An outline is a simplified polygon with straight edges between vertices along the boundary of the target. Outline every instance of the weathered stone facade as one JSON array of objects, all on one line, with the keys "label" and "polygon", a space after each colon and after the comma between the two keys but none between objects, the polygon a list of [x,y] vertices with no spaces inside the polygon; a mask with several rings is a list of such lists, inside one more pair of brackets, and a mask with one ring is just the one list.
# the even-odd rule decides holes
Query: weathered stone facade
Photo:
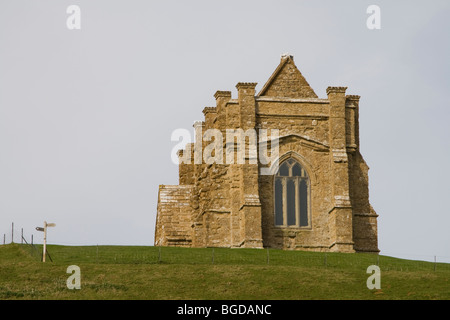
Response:
[{"label": "weathered stone facade", "polygon": [[[201,134],[209,129],[219,129],[225,138],[227,129],[279,129],[279,157],[276,161],[278,166],[290,162],[290,175],[273,172],[270,176],[260,174],[262,168],[270,166],[257,161],[251,161],[251,156],[246,157],[245,163],[194,163],[196,148],[190,143],[185,150],[179,150],[179,186],[161,185],[159,189],[155,240],[155,244],[164,246],[276,248],[321,251],[354,252],[379,252],[377,241],[377,215],[369,202],[368,167],[359,151],[359,96],[345,94],[347,87],[327,87],[327,99],[319,98],[294,64],[293,56],[283,55],[280,63],[259,94],[255,94],[256,83],[240,83],[236,85],[238,93],[237,99],[233,99],[230,91],[219,91],[215,92],[216,106],[203,109],[205,120],[194,124],[203,151],[210,142],[203,140]],[[223,141],[224,160],[231,147]],[[191,156],[192,162],[183,163],[187,152]],[[263,140],[259,135],[258,142]]]}]

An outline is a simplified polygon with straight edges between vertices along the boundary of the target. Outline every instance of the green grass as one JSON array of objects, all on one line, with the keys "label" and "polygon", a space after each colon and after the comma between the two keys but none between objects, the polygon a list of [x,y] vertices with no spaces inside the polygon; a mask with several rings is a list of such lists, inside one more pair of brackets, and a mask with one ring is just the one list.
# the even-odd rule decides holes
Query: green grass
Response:
[{"label": "green grass", "polygon": [[[37,250],[32,250],[30,246],[12,244],[0,246],[0,299],[150,299],[154,300],[171,299],[239,299],[243,300],[304,299],[365,299],[450,299],[450,264],[407,260],[369,254],[322,253],[274,250],[209,248],[181,248],[134,246],[67,246],[49,245],[48,250],[54,262],[41,263]],[[79,265],[81,272],[81,290],[69,290],[66,286],[67,275],[66,270],[69,265]],[[369,290],[365,284],[369,276],[366,272],[367,266],[377,264],[381,267],[381,289]]]}]

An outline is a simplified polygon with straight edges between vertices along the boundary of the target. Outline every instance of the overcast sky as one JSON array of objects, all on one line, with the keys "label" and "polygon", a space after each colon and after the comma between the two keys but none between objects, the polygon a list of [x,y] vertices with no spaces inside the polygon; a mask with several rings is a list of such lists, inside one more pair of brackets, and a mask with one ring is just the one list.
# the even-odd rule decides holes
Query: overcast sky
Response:
[{"label": "overcast sky", "polygon": [[[450,261],[450,210],[448,205],[450,173],[450,54],[449,33],[450,1],[196,1],[105,1],[32,1],[0,0],[0,235],[11,238],[11,223],[15,222],[16,240],[22,227],[28,240],[34,234],[35,242],[42,242],[42,234],[33,229],[45,220],[58,225],[49,231],[48,243],[75,245],[115,244],[130,245],[153,245],[156,213],[158,184],[178,184],[178,167],[171,162],[171,132],[179,127],[191,130],[194,121],[203,119],[202,109],[206,106],[215,106],[214,93],[218,90],[230,90],[236,98],[236,82],[258,82],[258,92],[279,63],[281,53],[293,54],[295,63],[320,98],[325,98],[327,86],[348,86],[347,93],[360,95],[360,120],[361,152],[370,168],[370,202],[378,214],[379,246],[382,254],[408,258]],[[381,10],[381,30],[371,30],[366,27],[367,6],[377,4]],[[81,30],[69,30],[66,25],[68,5],[77,4],[81,10]]]}]

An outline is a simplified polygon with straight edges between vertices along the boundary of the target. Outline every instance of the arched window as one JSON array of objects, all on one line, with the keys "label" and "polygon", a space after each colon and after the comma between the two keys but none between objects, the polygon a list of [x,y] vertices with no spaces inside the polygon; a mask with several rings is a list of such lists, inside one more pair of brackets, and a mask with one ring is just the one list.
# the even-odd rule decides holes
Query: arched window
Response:
[{"label": "arched window", "polygon": [[301,165],[291,157],[281,164],[274,180],[275,218],[275,226],[302,227],[306,227],[310,226],[309,209],[309,197],[310,181],[307,173]]}]

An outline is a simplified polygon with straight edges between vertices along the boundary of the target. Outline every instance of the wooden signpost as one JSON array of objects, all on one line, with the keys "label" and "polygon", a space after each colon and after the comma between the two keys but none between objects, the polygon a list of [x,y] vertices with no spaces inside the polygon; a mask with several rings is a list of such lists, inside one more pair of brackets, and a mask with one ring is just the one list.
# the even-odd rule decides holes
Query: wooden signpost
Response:
[{"label": "wooden signpost", "polygon": [[42,261],[45,262],[46,254],[46,245],[47,231],[47,227],[54,227],[57,225],[54,223],[47,223],[45,220],[44,223],[44,227],[36,227],[36,230],[39,231],[44,232],[43,250],[43,257]]}]

